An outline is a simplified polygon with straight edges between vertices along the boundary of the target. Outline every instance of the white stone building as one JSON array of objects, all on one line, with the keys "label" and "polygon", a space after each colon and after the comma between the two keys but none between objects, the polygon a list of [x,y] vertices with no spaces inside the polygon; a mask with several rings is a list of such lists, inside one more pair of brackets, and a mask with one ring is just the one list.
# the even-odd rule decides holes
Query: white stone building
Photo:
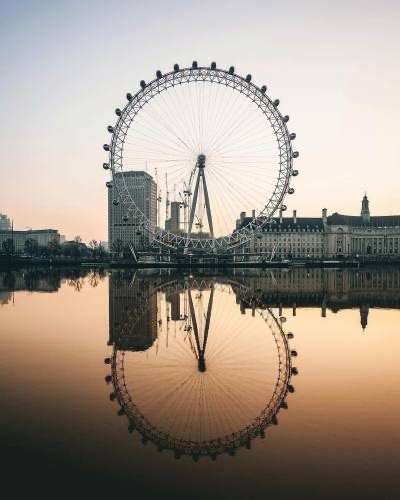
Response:
[{"label": "white stone building", "polygon": [[[297,217],[297,212],[293,211],[293,217],[282,217],[282,214],[261,230],[254,232],[248,244],[237,252],[258,255],[266,258],[287,259],[313,259],[349,257],[400,257],[400,216],[370,216],[369,205],[368,197],[363,197],[360,216],[350,216],[337,213],[327,216],[327,209],[323,209],[320,218],[311,218]],[[248,217],[242,212],[236,224],[237,229],[248,224],[254,216]]]}]

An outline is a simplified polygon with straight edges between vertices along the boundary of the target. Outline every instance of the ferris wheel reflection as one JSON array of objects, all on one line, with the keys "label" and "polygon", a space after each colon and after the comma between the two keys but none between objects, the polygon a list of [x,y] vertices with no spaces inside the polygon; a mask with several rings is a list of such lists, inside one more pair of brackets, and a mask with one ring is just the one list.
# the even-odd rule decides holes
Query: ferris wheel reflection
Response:
[{"label": "ferris wheel reflection", "polygon": [[[125,279],[121,274],[111,274],[110,279],[110,337],[111,355],[104,360],[112,370],[105,380],[114,387],[109,399],[119,404],[118,415],[128,418],[128,430],[140,432],[143,443],[153,442],[159,450],[167,449],[173,451],[176,458],[186,455],[198,460],[202,455],[214,458],[223,453],[234,455],[239,447],[250,448],[252,439],[265,436],[266,427],[278,424],[277,416],[280,410],[287,407],[287,394],[294,391],[290,378],[298,372],[292,365],[291,356],[298,353],[290,350],[289,341],[294,334],[284,332],[281,321],[271,309],[263,306],[244,285],[228,279],[200,278],[184,278],[155,280],[132,277]],[[251,309],[252,315],[242,314],[247,309]]]}]

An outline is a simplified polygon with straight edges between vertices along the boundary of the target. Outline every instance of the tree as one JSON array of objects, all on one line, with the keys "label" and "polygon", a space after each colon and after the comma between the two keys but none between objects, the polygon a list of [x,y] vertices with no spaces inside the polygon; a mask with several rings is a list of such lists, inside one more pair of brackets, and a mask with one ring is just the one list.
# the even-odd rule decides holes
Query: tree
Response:
[{"label": "tree", "polygon": [[100,243],[98,247],[98,254],[100,258],[103,258],[106,254],[106,250],[104,246]]},{"label": "tree", "polygon": [[8,256],[14,253],[15,249],[13,240],[10,238],[9,238],[3,242],[3,249],[4,251]]},{"label": "tree", "polygon": [[99,246],[98,242],[94,239],[89,242],[89,247],[94,257],[98,254]]},{"label": "tree", "polygon": [[29,238],[25,241],[24,248],[25,253],[29,255],[30,256],[37,255],[39,250],[39,246],[37,240],[36,240],[32,238]]}]

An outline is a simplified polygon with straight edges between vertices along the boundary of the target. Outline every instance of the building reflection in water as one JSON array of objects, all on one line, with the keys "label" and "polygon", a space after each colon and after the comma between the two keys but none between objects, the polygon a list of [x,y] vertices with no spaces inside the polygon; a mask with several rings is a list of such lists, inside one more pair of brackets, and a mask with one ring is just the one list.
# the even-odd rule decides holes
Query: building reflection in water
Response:
[{"label": "building reflection in water", "polygon": [[215,459],[221,453],[234,454],[238,447],[250,447],[253,439],[264,434],[267,426],[276,424],[278,411],[287,406],[288,392],[293,391],[292,376],[298,372],[292,365],[296,350],[290,345],[293,334],[284,330],[283,314],[297,315],[299,307],[320,307],[322,317],[326,316],[327,310],[359,309],[362,330],[367,327],[370,308],[400,308],[400,270],[380,268],[351,270],[294,269],[290,270],[234,270],[231,274],[183,276],[170,271],[133,272],[129,271],[89,271],[81,269],[34,269],[0,273],[0,303],[4,306],[24,290],[54,294],[64,282],[78,292],[85,286],[94,287],[109,274],[109,343],[112,351],[107,359],[110,369],[106,379],[114,387],[111,397],[120,404],[119,414],[128,416],[130,431],[136,429],[142,436],[143,442],[152,441],[161,449],[172,449],[177,456],[190,455],[196,459],[205,454]]}]

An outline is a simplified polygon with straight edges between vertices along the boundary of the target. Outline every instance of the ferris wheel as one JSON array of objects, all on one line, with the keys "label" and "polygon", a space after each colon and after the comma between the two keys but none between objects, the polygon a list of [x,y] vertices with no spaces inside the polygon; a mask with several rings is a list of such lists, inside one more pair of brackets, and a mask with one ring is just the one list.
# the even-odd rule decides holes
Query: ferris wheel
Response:
[{"label": "ferris wheel", "polygon": [[[290,349],[289,342],[294,334],[284,332],[281,322],[270,309],[261,307],[254,302],[251,293],[238,283],[194,279],[179,283],[175,295],[182,307],[181,319],[172,325],[168,304],[173,299],[172,286],[160,287],[156,293],[159,299],[158,333],[156,342],[146,351],[131,351],[123,349],[119,341],[115,342],[112,356],[104,361],[111,366],[111,374],[106,377],[106,382],[112,382],[115,391],[109,397],[120,404],[119,416],[125,415],[129,422],[129,430],[139,432],[144,443],[151,441],[161,450],[172,450],[177,458],[186,454],[196,460],[202,456],[210,456],[213,460],[221,453],[235,454],[236,449],[242,447],[250,448],[252,439],[264,436],[268,426],[277,424],[277,415],[282,408],[287,408],[286,398],[288,393],[294,391],[290,377],[297,372],[290,359],[298,353]],[[242,314],[237,302],[238,297],[244,307],[254,308],[252,316]],[[143,322],[137,317],[135,323],[137,329],[143,328]]]},{"label": "ferris wheel", "polygon": [[[290,117],[279,112],[279,99],[273,100],[266,93],[268,87],[255,85],[250,74],[245,77],[238,75],[233,66],[226,70],[217,68],[215,61],[208,67],[200,67],[195,60],[190,67],[180,68],[176,63],[171,73],[156,72],[156,78],[148,83],[141,81],[139,91],[134,94],[128,93],[126,106],[115,110],[117,117],[116,124],[107,128],[112,137],[103,147],[110,155],[103,167],[111,173],[111,178],[106,184],[115,194],[112,203],[121,209],[121,226],[133,225],[147,232],[154,243],[175,249],[225,251],[247,242],[252,232],[270,223],[275,212],[288,208],[283,204],[286,193],[293,194],[292,177],[299,174],[293,167],[293,159],[300,155],[291,146],[297,134],[289,133],[287,126]],[[140,196],[131,185],[129,177],[132,171],[140,172],[152,178],[152,188]],[[239,217],[245,213],[250,217]]]}]

